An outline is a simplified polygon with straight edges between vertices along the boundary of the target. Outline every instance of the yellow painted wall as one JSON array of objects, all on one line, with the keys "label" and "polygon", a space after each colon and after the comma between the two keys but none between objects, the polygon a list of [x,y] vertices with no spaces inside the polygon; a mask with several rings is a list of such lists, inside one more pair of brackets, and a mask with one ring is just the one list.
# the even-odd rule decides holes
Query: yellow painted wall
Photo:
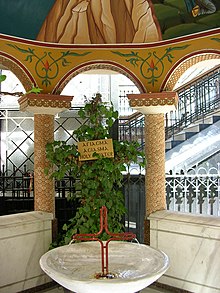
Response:
[{"label": "yellow painted wall", "polygon": [[22,39],[4,35],[0,35],[0,46],[1,50],[0,55],[16,64],[42,89],[44,93],[52,93],[59,92],[63,87],[63,83],[74,74],[87,70],[92,66],[98,68],[107,66],[128,75],[138,84],[142,92],[157,92],[162,91],[166,80],[171,72],[183,61],[195,55],[199,55],[203,53],[215,53],[220,59],[220,29],[216,29],[207,32],[171,40],[147,44],[88,45],[76,45],[50,44]]}]

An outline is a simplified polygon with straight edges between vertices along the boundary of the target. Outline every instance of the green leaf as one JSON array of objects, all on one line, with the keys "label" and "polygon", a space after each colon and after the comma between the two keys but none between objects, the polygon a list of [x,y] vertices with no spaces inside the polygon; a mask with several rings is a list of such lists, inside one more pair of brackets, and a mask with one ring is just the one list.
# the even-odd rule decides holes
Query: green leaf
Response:
[{"label": "green leaf", "polygon": [[184,46],[170,47],[166,49],[167,53],[172,51],[179,50],[183,50],[189,47],[191,45],[184,45]]},{"label": "green leaf", "polygon": [[85,56],[91,53],[91,52],[78,53],[74,52],[66,51],[67,52],[62,52],[63,56],[75,56],[76,57],[81,56]]},{"label": "green leaf", "polygon": [[131,53],[127,53],[127,54],[119,52],[120,51],[110,51],[113,53],[123,57],[129,57],[138,56],[138,52],[135,53],[134,51],[131,51]]},{"label": "green leaf", "polygon": [[4,82],[2,81],[6,80],[6,75],[0,75],[0,82]]},{"label": "green leaf", "polygon": [[218,42],[220,42],[220,38],[212,38],[210,39]]},{"label": "green leaf", "polygon": [[64,241],[66,245],[70,243],[71,239],[71,237],[66,236],[64,239]]},{"label": "green leaf", "polygon": [[19,47],[16,45],[10,44],[6,44],[9,46],[13,48],[14,48],[22,53],[30,53],[34,54],[34,49],[32,49],[28,48],[27,50]]},{"label": "green leaf", "polygon": [[27,94],[32,93],[38,94],[43,90],[41,88],[37,87],[32,87],[32,89],[25,93]]}]

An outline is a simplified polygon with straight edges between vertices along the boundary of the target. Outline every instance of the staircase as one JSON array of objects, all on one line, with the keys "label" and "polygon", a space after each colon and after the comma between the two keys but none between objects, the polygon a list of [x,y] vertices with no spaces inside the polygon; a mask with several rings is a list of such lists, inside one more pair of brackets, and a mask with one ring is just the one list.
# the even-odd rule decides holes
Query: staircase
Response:
[{"label": "staircase", "polygon": [[181,173],[181,170],[186,170],[191,168],[205,161],[214,156],[219,154],[220,150],[219,148],[220,144],[220,111],[212,115],[205,118],[204,121],[199,121],[189,126],[181,132],[177,134],[172,138],[166,141],[166,159],[165,168],[167,174],[172,171]]},{"label": "staircase", "polygon": [[172,137],[166,140],[165,145],[166,152],[170,151],[171,150],[197,134],[208,128],[209,126],[214,124],[218,121],[220,120],[220,111],[218,111],[214,113],[213,114],[206,117],[202,120],[199,120],[194,123],[191,124],[178,133],[173,135]]},{"label": "staircase", "polygon": [[[166,152],[166,173],[173,169],[181,171],[182,168],[194,166],[214,155],[220,151],[220,67],[218,66],[195,79],[177,90],[179,98],[178,109],[172,114],[172,118],[167,116],[165,120],[165,134],[166,140],[165,144]],[[140,143],[142,150],[144,150],[145,139],[144,134],[144,116],[139,113],[135,113],[130,116],[119,119],[119,141],[127,140],[130,141],[134,140]]]}]

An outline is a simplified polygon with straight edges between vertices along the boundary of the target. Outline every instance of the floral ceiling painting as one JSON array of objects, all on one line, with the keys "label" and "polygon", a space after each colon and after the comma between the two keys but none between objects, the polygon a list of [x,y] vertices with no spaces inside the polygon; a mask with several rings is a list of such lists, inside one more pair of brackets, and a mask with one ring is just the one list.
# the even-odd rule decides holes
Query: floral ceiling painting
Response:
[{"label": "floral ceiling painting", "polygon": [[163,1],[155,0],[46,0],[6,0],[0,0],[0,9],[1,13],[0,26],[0,33],[16,36],[28,39],[57,43],[76,44],[131,43],[143,43],[156,42],[177,37],[208,30],[219,27],[220,19],[220,0],[167,0]]}]

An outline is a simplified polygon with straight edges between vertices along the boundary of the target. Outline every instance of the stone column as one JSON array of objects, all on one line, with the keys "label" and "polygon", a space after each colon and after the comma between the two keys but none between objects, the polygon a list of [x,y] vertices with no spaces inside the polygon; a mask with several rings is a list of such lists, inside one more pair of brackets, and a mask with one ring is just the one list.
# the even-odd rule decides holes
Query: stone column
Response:
[{"label": "stone column", "polygon": [[146,172],[145,184],[147,192],[146,201],[146,214],[147,216],[156,211],[166,209],[165,186],[165,139],[164,118],[164,114],[146,114],[145,117],[145,152],[147,161]]},{"label": "stone column", "polygon": [[53,213],[55,216],[55,201],[54,197],[55,193],[53,180],[48,179],[48,176],[46,176],[44,171],[48,164],[46,157],[46,151],[45,153],[46,143],[53,142],[54,138],[54,116],[47,114],[34,114],[34,194],[35,198],[34,205],[34,209],[37,211],[43,211]]},{"label": "stone column", "polygon": [[41,211],[53,213],[55,218],[55,197],[54,182],[49,177],[45,175],[44,170],[48,163],[46,159],[46,144],[54,140],[54,115],[71,107],[71,101],[73,97],[67,96],[54,95],[46,94],[27,94],[19,99],[20,109],[22,111],[26,111],[34,113],[34,205],[36,211]]},{"label": "stone column", "polygon": [[178,97],[176,92],[162,92],[160,93],[132,94],[128,95],[129,102],[131,107],[137,110],[145,115],[145,151],[147,164],[146,165],[145,185],[146,187],[146,208],[145,231],[145,243],[150,244],[149,234],[150,235],[148,216],[152,213],[161,210],[166,209],[165,180],[165,135],[164,114],[175,109],[178,101]]}]

